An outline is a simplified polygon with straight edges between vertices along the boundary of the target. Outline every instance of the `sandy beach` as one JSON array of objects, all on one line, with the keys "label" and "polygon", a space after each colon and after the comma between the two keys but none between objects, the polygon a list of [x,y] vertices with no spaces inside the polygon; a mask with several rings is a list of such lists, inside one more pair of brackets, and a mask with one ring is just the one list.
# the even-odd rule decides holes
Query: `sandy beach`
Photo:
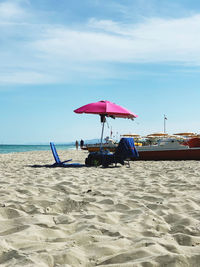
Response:
[{"label": "sandy beach", "polygon": [[[131,162],[131,167],[121,166],[104,169],[100,167],[64,168],[50,168],[46,165],[54,163],[51,151],[43,151],[41,152],[33,152],[17,153],[0,155],[0,266],[47,266],[86,267],[99,266],[103,267],[162,266],[170,267],[175,266],[200,266],[200,161],[189,161]],[[61,160],[72,158],[74,162],[84,163],[87,153],[86,151],[58,151]]]}]

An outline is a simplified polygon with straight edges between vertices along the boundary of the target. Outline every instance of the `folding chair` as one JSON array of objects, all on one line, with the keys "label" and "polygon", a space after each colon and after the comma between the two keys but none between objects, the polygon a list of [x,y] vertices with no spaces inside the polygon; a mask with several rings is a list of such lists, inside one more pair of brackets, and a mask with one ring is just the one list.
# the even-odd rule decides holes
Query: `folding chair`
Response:
[{"label": "folding chair", "polygon": [[53,166],[62,167],[78,167],[85,166],[85,165],[78,163],[66,163],[68,162],[72,160],[73,159],[71,159],[64,161],[61,162],[60,158],[59,157],[54,143],[50,142],[50,145],[53,156],[55,160],[55,164],[54,162]]}]

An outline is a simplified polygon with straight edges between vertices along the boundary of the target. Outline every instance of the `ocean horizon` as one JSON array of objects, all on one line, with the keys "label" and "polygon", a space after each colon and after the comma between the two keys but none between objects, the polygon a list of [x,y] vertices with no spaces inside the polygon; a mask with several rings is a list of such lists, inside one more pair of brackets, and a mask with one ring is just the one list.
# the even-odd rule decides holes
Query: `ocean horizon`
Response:
[{"label": "ocean horizon", "polygon": [[[0,154],[4,154],[21,152],[36,151],[45,151],[50,150],[50,146],[49,143],[30,143],[26,144],[0,144]],[[60,142],[55,142],[56,148],[58,150],[64,150],[75,149],[75,142],[62,143]],[[85,139],[84,144],[92,144],[100,142],[100,139],[91,139],[90,140],[86,140]]]},{"label": "ocean horizon", "polygon": [[[50,145],[48,144],[30,144],[0,144],[0,154],[16,153],[19,152],[37,151],[45,151],[50,150]],[[75,149],[75,145],[71,143],[65,144],[57,144],[55,143],[57,151],[58,150],[64,150]]]}]

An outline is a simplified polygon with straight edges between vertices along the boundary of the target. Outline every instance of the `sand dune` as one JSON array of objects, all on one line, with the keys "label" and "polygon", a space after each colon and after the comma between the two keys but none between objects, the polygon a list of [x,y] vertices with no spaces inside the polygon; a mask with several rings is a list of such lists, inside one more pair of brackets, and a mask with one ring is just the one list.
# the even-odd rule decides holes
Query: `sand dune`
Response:
[{"label": "sand dune", "polygon": [[[200,165],[199,161],[189,161],[131,162],[131,168],[121,167],[104,169],[99,167],[66,168],[50,168],[46,166],[54,162],[50,151],[15,153],[0,156],[0,266],[61,266],[86,267],[99,266],[103,267],[154,266],[200,266]],[[83,163],[87,153],[83,151],[59,151],[60,157],[64,160],[72,157],[74,162]]]}]

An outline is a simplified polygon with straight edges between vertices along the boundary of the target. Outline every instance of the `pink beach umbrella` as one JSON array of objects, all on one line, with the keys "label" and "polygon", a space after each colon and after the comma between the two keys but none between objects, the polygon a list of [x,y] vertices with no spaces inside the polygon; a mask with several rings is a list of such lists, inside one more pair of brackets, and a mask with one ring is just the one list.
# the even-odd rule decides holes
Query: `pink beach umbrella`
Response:
[{"label": "pink beach umbrella", "polygon": [[81,113],[92,114],[96,114],[100,115],[101,119],[102,124],[103,123],[102,127],[101,140],[101,144],[100,149],[102,145],[103,136],[104,126],[106,119],[106,117],[117,118],[115,117],[122,118],[126,118],[134,120],[134,118],[138,117],[138,116],[126,109],[109,101],[105,101],[104,100],[97,102],[88,104],[81,107],[73,111],[76,113],[83,114]]}]

